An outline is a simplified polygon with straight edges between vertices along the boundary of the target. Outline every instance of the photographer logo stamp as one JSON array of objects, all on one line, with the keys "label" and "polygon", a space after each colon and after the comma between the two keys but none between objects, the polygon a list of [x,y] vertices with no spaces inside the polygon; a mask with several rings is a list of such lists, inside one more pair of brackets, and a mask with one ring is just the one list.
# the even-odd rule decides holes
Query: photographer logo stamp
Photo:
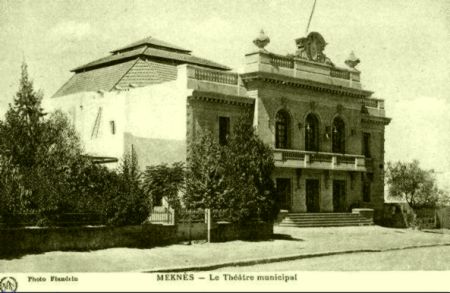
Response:
[{"label": "photographer logo stamp", "polygon": [[16,292],[17,288],[18,288],[18,284],[16,279],[12,277],[8,276],[7,277],[3,277],[0,281],[0,289],[2,293],[5,292]]}]

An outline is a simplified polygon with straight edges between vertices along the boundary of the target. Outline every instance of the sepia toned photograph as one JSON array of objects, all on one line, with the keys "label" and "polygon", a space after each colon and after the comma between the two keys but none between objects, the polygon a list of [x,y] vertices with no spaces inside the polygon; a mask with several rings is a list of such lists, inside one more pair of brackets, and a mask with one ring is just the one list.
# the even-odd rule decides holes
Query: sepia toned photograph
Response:
[{"label": "sepia toned photograph", "polygon": [[450,275],[450,4],[447,0],[390,1],[386,0],[201,0],[197,1],[117,0],[84,1],[80,0],[0,0],[0,251],[0,292],[47,291],[251,291],[423,290],[450,291],[445,281]]}]

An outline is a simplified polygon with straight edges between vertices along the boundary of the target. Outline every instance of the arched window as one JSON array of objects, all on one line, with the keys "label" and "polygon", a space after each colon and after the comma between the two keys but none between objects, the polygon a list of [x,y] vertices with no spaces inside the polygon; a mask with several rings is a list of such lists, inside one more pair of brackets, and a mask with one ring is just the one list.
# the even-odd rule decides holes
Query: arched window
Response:
[{"label": "arched window", "polygon": [[345,124],[343,120],[339,117],[336,117],[333,122],[332,133],[332,152],[337,153],[345,153]]},{"label": "arched window", "polygon": [[288,133],[289,131],[289,114],[282,110],[276,114],[275,121],[275,147],[278,148],[283,149],[287,149],[289,145],[289,137]]},{"label": "arched window", "polygon": [[319,151],[319,122],[315,114],[309,114],[306,119],[305,128],[305,147],[306,151]]}]

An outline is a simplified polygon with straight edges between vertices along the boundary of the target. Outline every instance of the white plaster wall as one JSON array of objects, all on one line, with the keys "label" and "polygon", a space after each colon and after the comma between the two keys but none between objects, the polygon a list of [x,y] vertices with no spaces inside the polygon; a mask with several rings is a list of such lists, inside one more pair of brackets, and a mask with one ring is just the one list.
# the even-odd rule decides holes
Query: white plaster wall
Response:
[{"label": "white plaster wall", "polygon": [[[44,99],[43,106],[46,111],[51,111],[59,109],[68,114],[83,143],[86,152],[91,155],[104,156],[121,157],[123,150],[123,135],[120,134],[124,131],[125,121],[125,116],[123,111],[125,98],[123,94],[119,92],[82,92],[60,97]],[[102,108],[98,132],[93,135],[93,131],[96,119],[98,115],[100,106]],[[110,121],[115,121],[116,129],[116,133],[112,134],[110,126]]]},{"label": "white plaster wall", "polygon": [[[82,92],[60,97],[43,99],[43,106],[46,111],[60,109],[67,114],[78,132],[83,143],[86,152],[91,155],[121,158],[128,147],[125,134],[147,139],[158,139],[169,141],[186,142],[186,97],[191,94],[192,90],[187,89],[187,83],[186,66],[181,64],[178,68],[178,76],[177,80],[160,84],[120,91],[104,92]],[[93,130],[100,106],[102,109],[101,119],[97,135],[92,135]],[[116,130],[114,135],[111,131],[110,121],[114,121]]]},{"label": "white plaster wall", "polygon": [[187,82],[186,75],[182,74],[183,68],[180,68],[177,80],[130,90],[124,93],[126,95],[124,112],[126,116],[126,131],[135,136],[148,138],[178,140],[185,140],[186,136],[186,101],[187,97],[191,92],[186,88]]}]

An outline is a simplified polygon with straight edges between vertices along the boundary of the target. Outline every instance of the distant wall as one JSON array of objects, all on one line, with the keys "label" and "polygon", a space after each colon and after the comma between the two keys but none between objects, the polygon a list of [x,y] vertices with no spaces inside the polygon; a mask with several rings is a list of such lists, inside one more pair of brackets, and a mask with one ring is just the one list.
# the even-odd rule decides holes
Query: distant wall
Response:
[{"label": "distant wall", "polygon": [[[116,247],[128,247],[149,248],[154,246],[171,244],[182,241],[207,239],[207,223],[181,223],[176,225],[147,224],[136,226],[112,227],[101,226],[89,227],[33,228],[8,228],[0,229],[1,240],[0,245],[0,257],[26,253],[40,253],[48,251],[81,251],[101,249]],[[216,242],[240,239],[269,239],[273,233],[273,223],[259,223],[240,225],[227,223],[215,225],[211,233],[212,241]]]},{"label": "distant wall", "polygon": [[404,228],[408,227],[408,219],[412,219],[413,215],[411,210],[406,203],[385,203],[383,211],[382,219],[380,224],[387,227]]},{"label": "distant wall", "polygon": [[441,208],[436,211],[436,214],[439,228],[445,228],[450,229],[450,207],[444,207],[446,208]]},{"label": "distant wall", "polygon": [[211,242],[222,242],[241,239],[242,240],[255,240],[270,239],[273,235],[273,223],[259,222],[249,223],[244,225],[235,223],[222,222],[215,224],[211,231]]},{"label": "distant wall", "polygon": [[411,227],[416,227],[420,229],[449,228],[450,228],[450,207],[438,208],[425,208],[411,209],[407,203],[388,203],[384,205],[382,225],[390,227],[402,228]]},{"label": "distant wall", "polygon": [[205,223],[190,223],[192,224],[184,223],[180,223],[178,224],[177,225],[177,239],[182,241],[191,240],[199,240],[206,239],[207,237],[207,224]]},{"label": "distant wall", "polygon": [[424,208],[420,209],[415,209],[414,211],[416,215],[416,226],[422,229],[430,229],[437,228],[438,224],[437,221],[436,212],[437,210],[433,208]]},{"label": "distant wall", "polygon": [[38,228],[22,228],[0,229],[2,239],[0,246],[0,255],[17,253],[42,252],[48,251],[87,250],[102,249],[114,247],[149,247],[160,244],[172,243],[176,241],[176,229],[174,226],[152,225],[144,225],[140,226],[110,227],[101,226],[91,227]]}]

